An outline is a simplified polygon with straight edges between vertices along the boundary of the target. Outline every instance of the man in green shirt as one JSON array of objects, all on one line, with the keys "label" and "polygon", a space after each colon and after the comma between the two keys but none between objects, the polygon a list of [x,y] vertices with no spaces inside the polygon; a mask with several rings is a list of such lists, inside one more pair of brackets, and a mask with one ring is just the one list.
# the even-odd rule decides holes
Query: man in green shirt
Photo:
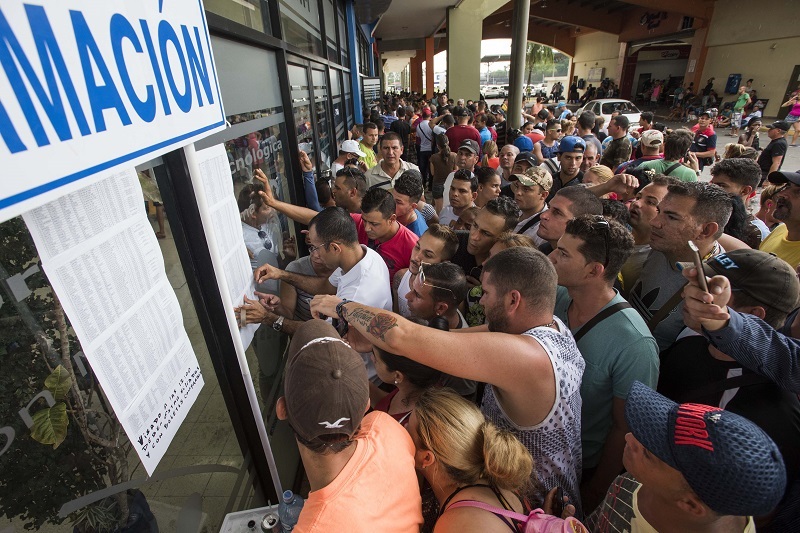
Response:
[{"label": "man in green shirt", "polygon": [[737,98],[733,108],[733,112],[731,120],[731,133],[734,137],[738,137],[738,133],[741,126],[742,117],[745,106],[749,104],[751,100],[750,95],[746,92],[747,87],[743,85],[739,89],[737,93]]},{"label": "man in green shirt", "polygon": [[686,182],[697,181],[697,172],[681,163],[681,159],[685,157],[693,141],[693,135],[688,129],[679,129],[674,131],[666,137],[664,148],[664,159],[643,162],[636,168],[643,169],[650,169],[656,172],[656,174],[665,174],[679,179]]},{"label": "man in green shirt", "polygon": [[379,133],[378,126],[374,123],[368,122],[364,124],[363,131],[364,131],[363,138],[359,145],[360,149],[365,155],[359,159],[366,164],[367,169],[370,169],[377,164],[377,159],[374,147],[377,143],[379,138]]},{"label": "man in green shirt", "polygon": [[634,241],[629,231],[620,224],[597,215],[582,215],[568,222],[564,234],[558,241],[557,248],[549,256],[558,276],[558,287],[554,314],[569,327],[586,362],[580,390],[582,400],[581,433],[583,460],[582,500],[586,509],[592,509],[601,501],[608,486],[622,469],[622,459],[626,434],[629,430],[624,417],[626,399],[632,383],[639,380],[653,387],[657,384],[659,367],[658,346],[642,318],[613,287],[619,271],[633,250]]}]

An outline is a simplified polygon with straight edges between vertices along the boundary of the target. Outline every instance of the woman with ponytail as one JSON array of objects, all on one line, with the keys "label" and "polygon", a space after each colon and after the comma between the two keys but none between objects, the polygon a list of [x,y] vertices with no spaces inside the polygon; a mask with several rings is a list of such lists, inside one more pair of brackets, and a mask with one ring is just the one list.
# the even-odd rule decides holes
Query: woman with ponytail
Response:
[{"label": "woman with ponytail", "polygon": [[488,533],[518,531],[516,525],[509,519],[476,507],[449,508],[456,502],[466,500],[475,501],[525,514],[530,510],[521,496],[528,492],[533,462],[527,449],[509,432],[499,429],[487,421],[476,406],[448,389],[430,388],[421,393],[409,421],[408,429],[416,446],[415,465],[432,489],[439,505],[438,519],[434,528],[434,533],[479,531]]}]

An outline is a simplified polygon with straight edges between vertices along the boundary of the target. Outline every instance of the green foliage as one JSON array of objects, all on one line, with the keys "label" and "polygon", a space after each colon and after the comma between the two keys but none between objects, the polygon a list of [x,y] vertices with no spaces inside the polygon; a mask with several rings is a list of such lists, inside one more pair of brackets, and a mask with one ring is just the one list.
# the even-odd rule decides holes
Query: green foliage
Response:
[{"label": "green foliage", "polygon": [[45,379],[44,384],[47,389],[51,392],[56,400],[64,400],[71,387],[72,381],[69,373],[63,365],[58,365],[50,375]]},{"label": "green foliage", "polygon": [[74,526],[81,532],[109,532],[113,531],[117,528],[119,511],[112,497],[85,507],[77,511],[70,517]]},{"label": "green foliage", "polygon": [[[80,496],[107,486],[106,450],[99,446],[88,444],[74,423],[65,429],[61,444],[56,448],[36,443],[17,412],[42,391],[47,380],[53,377],[35,337],[26,326],[6,292],[0,291],[4,301],[0,309],[0,426],[9,426],[15,431],[15,438],[8,451],[0,457],[0,517],[16,518],[24,522],[26,530],[39,530],[46,523],[59,524],[65,522],[57,514],[63,504]],[[0,267],[9,275],[19,274],[38,263],[38,255],[26,227],[20,217],[0,223]],[[53,353],[60,353],[61,342],[54,319],[54,299],[46,278],[41,272],[27,278],[26,283],[32,293],[21,302],[50,341]],[[77,339],[70,330],[69,340],[71,354],[81,349]],[[80,377],[77,385],[85,391],[90,385]],[[60,377],[52,390],[60,391]],[[64,400],[68,400],[72,392],[64,391]],[[32,411],[45,406],[34,404]],[[47,416],[53,421],[52,413]]]},{"label": "green foliage", "polygon": [[525,68],[527,75],[527,85],[531,85],[531,76],[536,65],[548,66],[553,64],[554,60],[554,51],[551,47],[532,42],[528,42],[526,47]]},{"label": "green foliage", "polygon": [[52,407],[42,409],[36,412],[33,416],[34,425],[31,429],[31,438],[42,444],[52,445],[55,450],[64,440],[66,436],[68,423],[68,418],[66,410],[66,404],[62,402],[58,402]]}]

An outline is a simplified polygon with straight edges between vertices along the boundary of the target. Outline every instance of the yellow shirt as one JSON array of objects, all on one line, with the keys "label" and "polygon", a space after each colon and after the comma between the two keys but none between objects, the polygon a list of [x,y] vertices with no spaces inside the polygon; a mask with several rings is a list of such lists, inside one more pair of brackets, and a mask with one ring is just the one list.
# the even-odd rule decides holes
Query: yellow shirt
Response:
[{"label": "yellow shirt", "polygon": [[787,240],[788,229],[785,224],[781,224],[771,232],[769,236],[761,243],[760,250],[774,254],[788,263],[795,269],[800,264],[800,241],[791,241]]},{"label": "yellow shirt", "polygon": [[377,163],[377,159],[376,154],[373,149],[364,145],[363,143],[359,142],[359,149],[366,154],[364,157],[360,158],[366,165],[368,169],[374,167]]}]

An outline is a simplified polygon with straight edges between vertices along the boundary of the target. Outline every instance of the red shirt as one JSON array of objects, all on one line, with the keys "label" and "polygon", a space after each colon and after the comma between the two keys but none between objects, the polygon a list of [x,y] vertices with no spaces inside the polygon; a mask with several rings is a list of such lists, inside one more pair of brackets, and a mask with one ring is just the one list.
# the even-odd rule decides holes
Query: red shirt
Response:
[{"label": "red shirt", "polygon": [[524,135],[527,137],[532,141],[534,145],[541,140],[545,139],[545,135],[540,132],[540,131],[535,129],[533,132]]},{"label": "red shirt", "polygon": [[364,223],[361,214],[351,213],[351,216],[356,224],[359,238],[359,243],[368,246],[376,251],[385,261],[389,271],[390,277],[392,281],[396,272],[402,269],[409,267],[410,257],[414,247],[418,240],[418,236],[406,227],[398,223],[399,229],[393,237],[385,242],[370,241],[366,233]]},{"label": "red shirt", "polygon": [[466,125],[456,125],[446,130],[446,135],[449,140],[449,147],[452,152],[456,152],[464,139],[472,139],[477,143],[478,147],[482,147],[482,143],[480,134],[478,130],[472,126]]}]

